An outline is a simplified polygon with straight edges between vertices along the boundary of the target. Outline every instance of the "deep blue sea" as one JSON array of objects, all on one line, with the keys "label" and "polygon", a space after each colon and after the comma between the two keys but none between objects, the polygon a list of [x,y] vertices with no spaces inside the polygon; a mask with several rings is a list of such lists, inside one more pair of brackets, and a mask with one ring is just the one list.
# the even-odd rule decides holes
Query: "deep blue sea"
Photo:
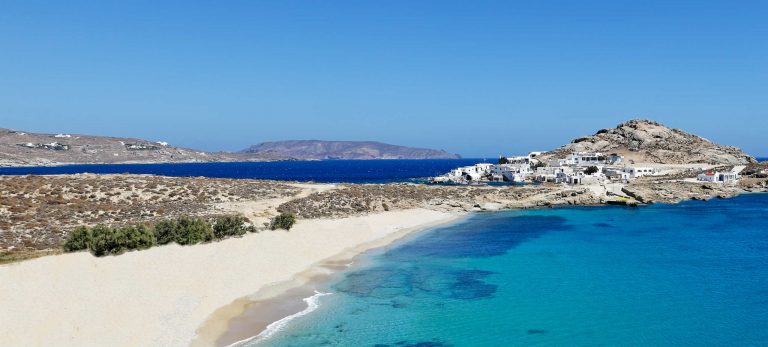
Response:
[{"label": "deep blue sea", "polygon": [[319,290],[333,294],[317,297],[318,309],[291,321],[263,344],[270,346],[434,346],[768,346],[768,194],[752,194],[729,199],[634,208],[620,207],[589,207],[483,213],[462,222],[415,235],[392,246],[363,255],[356,265]]},{"label": "deep blue sea", "polygon": [[[495,159],[466,158],[460,159],[411,160],[341,160],[307,161],[249,162],[205,163],[130,164],[105,164],[71,165],[48,167],[0,167],[0,175],[55,174],[95,173],[102,174],[148,174],[183,177],[197,176],[219,178],[265,179],[280,180],[325,182],[372,183],[407,182],[443,174],[457,167],[471,165],[482,162],[494,162]],[[768,160],[768,158],[757,158],[762,161]]]},{"label": "deep blue sea", "polygon": [[326,182],[371,183],[400,182],[440,175],[460,166],[472,165],[484,161],[483,159],[442,159],[438,160],[347,160],[301,161],[252,162],[216,163],[179,163],[157,164],[115,164],[73,165],[49,167],[32,167],[0,168],[0,175],[53,174],[97,173],[102,174],[119,174],[123,173],[140,174],[149,174],[169,176],[197,176],[219,178],[239,178]]}]

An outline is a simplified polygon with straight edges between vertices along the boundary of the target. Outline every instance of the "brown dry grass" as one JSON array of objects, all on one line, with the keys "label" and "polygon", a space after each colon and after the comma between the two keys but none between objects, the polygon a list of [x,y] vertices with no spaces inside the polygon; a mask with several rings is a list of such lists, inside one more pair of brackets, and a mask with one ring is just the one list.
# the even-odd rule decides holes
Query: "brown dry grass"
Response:
[{"label": "brown dry grass", "polygon": [[211,205],[217,202],[234,201],[247,201],[279,198],[298,194],[299,189],[283,183],[269,181],[170,177],[139,175],[96,175],[85,174],[60,176],[0,176],[0,251],[22,252],[58,248],[69,231],[77,225],[118,224],[149,222],[164,218],[183,215],[198,216],[207,216],[215,213]]}]

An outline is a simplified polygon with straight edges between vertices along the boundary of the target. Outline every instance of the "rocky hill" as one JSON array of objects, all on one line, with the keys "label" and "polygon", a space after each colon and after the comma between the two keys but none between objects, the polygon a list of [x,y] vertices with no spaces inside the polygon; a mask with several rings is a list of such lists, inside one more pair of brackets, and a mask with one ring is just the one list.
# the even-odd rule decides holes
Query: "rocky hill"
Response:
[{"label": "rocky hill", "polygon": [[242,159],[236,155],[221,153],[208,153],[185,148],[174,147],[164,142],[156,142],[138,139],[65,134],[43,134],[11,130],[0,128],[0,166],[27,166],[73,164],[106,163],[147,163],[170,162],[197,162],[230,161]]},{"label": "rocky hill", "polygon": [[256,154],[264,156],[276,156],[302,160],[349,159],[447,159],[460,158],[458,154],[453,154],[440,150],[405,147],[377,142],[359,141],[331,141],[309,140],[300,140],[298,141],[289,141],[267,142],[252,146],[240,153],[249,154]]},{"label": "rocky hill", "polygon": [[630,120],[617,126],[616,128],[599,130],[596,134],[579,138],[555,150],[544,154],[544,158],[562,157],[573,152],[592,152],[615,153],[623,155],[629,160],[637,162],[672,164],[703,163],[729,165],[755,163],[756,159],[736,147],[719,145],[701,137],[676,129],[669,128],[659,123],[648,120]]}]

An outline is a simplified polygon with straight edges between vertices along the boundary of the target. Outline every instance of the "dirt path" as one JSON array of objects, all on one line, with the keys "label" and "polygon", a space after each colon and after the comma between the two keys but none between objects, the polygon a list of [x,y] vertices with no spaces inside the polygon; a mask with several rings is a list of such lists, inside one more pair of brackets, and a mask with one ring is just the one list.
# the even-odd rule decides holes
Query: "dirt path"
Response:
[{"label": "dirt path", "polygon": [[240,214],[250,219],[255,227],[266,226],[272,218],[278,214],[277,207],[286,202],[295,199],[303,198],[315,193],[323,192],[340,188],[335,184],[296,183],[288,185],[302,189],[298,194],[288,197],[284,197],[271,199],[234,202],[217,203],[213,207],[216,211],[225,214]]}]

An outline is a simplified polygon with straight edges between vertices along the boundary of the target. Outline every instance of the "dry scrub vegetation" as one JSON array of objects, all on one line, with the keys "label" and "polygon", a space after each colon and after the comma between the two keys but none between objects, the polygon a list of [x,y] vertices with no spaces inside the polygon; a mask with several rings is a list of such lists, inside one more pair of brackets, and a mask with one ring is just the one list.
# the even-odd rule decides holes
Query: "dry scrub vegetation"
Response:
[{"label": "dry scrub vegetation", "polygon": [[0,176],[0,251],[7,255],[9,251],[22,252],[58,248],[68,232],[78,225],[94,225],[98,224],[117,225],[151,222],[166,218],[184,215],[195,216],[213,216],[217,211],[210,206],[218,203],[273,199],[288,197],[298,194],[300,189],[287,184],[269,181],[170,177],[142,175],[103,175],[81,174],[62,176]]},{"label": "dry scrub vegetation", "polygon": [[[249,214],[258,222],[251,225],[261,229],[262,219],[274,217],[277,212],[287,213],[303,219],[334,218],[412,208],[425,208],[448,211],[469,211],[563,205],[592,205],[605,203],[603,198],[593,195],[588,187],[547,184],[520,186],[435,186],[405,183],[379,184],[345,184],[326,189],[306,184],[301,186],[288,182],[237,179],[187,178],[140,175],[104,175],[80,174],[57,176],[0,176],[0,263],[43,255],[58,251],[67,235],[79,225],[92,226],[100,224],[115,227],[142,224],[153,225],[160,221],[182,216],[201,217],[209,221],[226,214]],[[682,182],[676,177],[650,177],[637,180],[625,188],[626,192],[642,202],[674,202],[686,199],[703,199],[736,195],[742,191],[768,191],[768,178],[758,178],[763,166],[748,168],[756,174],[745,177],[738,186]]]},{"label": "dry scrub vegetation", "polygon": [[502,187],[480,186],[434,186],[405,183],[392,183],[390,184],[375,184],[349,185],[341,189],[312,194],[306,197],[291,200],[279,206],[278,210],[282,212],[290,212],[301,218],[342,217],[352,215],[387,211],[391,209],[403,209],[425,207],[437,209],[470,209],[484,204],[495,203],[506,205],[524,200],[534,196],[554,192],[558,187],[546,186],[506,186]]}]

